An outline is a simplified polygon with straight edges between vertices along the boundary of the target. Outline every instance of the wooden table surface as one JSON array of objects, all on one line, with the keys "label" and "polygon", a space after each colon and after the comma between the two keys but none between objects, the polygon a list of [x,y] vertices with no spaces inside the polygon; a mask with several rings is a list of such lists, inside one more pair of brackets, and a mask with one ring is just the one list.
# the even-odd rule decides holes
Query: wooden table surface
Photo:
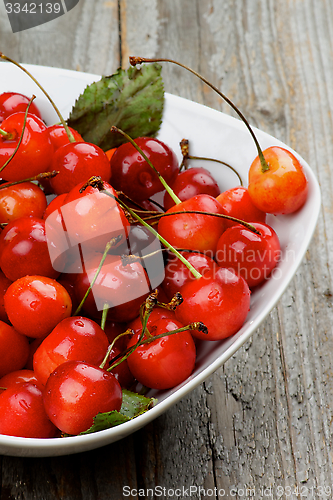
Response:
[{"label": "wooden table surface", "polygon": [[[333,310],[332,304],[333,220],[332,190],[333,178],[333,2],[328,0],[80,0],[78,5],[65,15],[39,27],[13,34],[2,1],[0,5],[0,51],[21,62],[67,68],[100,74],[112,74],[119,66],[128,67],[128,55],[171,57],[189,65],[203,74],[237,104],[252,124],[282,140],[302,155],[314,170],[322,190],[322,208],[314,238],[296,275],[277,306],[249,341],[211,377],[178,404],[143,429],[119,442],[94,451],[57,458],[32,458],[0,457],[0,500],[117,499],[126,498],[125,485],[133,490],[132,498],[187,498],[192,487],[191,498],[328,499],[333,497],[332,436],[333,415],[332,338]],[[164,65],[163,70],[165,90],[229,113],[231,109],[195,78],[180,68]],[[180,496],[176,488],[185,488]]]}]

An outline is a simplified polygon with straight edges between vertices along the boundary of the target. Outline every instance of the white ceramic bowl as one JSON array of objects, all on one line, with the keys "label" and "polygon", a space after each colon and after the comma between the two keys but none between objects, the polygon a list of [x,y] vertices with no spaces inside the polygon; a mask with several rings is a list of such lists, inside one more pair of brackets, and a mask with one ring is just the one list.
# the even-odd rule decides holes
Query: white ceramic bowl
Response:
[{"label": "white ceramic bowl", "polygon": [[[133,420],[111,429],[88,435],[64,438],[44,439],[22,438],[0,435],[0,454],[6,455],[35,457],[40,456],[56,456],[86,451],[117,441],[141,428],[164,412],[201,383],[237,351],[240,346],[251,336],[276,304],[292,279],[306,251],[314,231],[320,210],[320,192],[318,184],[310,167],[297,153],[293,152],[304,167],[309,183],[309,192],[307,201],[303,208],[295,214],[286,216],[269,217],[268,223],[274,227],[280,239],[282,251],[281,261],[273,276],[252,294],[251,309],[245,323],[239,332],[231,338],[217,342],[202,342],[199,347],[195,371],[187,381],[174,389],[162,392],[150,391],[158,400],[158,404],[146,413]],[[189,139],[192,155],[204,156],[218,158],[230,164],[239,171],[246,186],[248,168],[257,154],[252,138],[242,122],[227,115],[198,104],[167,93],[162,127],[158,137],[172,147],[181,159],[179,143],[183,138]],[[88,84],[99,79],[99,75],[94,75],[54,68],[26,65],[29,69],[56,102],[63,115],[67,117],[77,97]],[[35,84],[16,67],[8,63],[0,62],[0,93],[6,91],[14,91],[37,96],[35,103],[39,106],[45,119],[49,124],[57,122],[58,118],[50,104]],[[239,184],[236,175],[222,166],[210,162],[201,165],[211,170],[220,185],[221,191]],[[265,133],[254,130],[263,149],[272,145],[279,145],[289,149],[286,145]]]}]

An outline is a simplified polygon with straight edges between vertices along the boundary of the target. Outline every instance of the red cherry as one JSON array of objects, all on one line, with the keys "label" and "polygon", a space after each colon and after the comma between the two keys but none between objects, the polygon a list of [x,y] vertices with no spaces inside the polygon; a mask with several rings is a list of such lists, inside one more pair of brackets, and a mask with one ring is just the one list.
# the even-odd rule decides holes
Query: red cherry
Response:
[{"label": "red cherry", "polygon": [[[127,359],[128,365],[135,378],[146,387],[162,390],[174,387],[187,379],[191,374],[195,366],[196,354],[196,348],[192,337],[189,331],[185,331],[160,338],[136,348]],[[153,324],[149,332],[153,337],[157,335],[177,329],[183,326],[179,321],[167,319],[162,319]],[[135,334],[128,344],[128,347],[135,345],[139,338],[140,334]]]},{"label": "red cherry", "polygon": [[62,193],[64,194],[58,195],[52,199],[45,209],[42,216],[43,219],[46,220],[48,216],[52,214],[53,211],[59,210],[62,206],[67,195],[67,193]]},{"label": "red cherry", "polygon": [[[107,337],[110,344],[114,341],[116,337],[125,332],[127,328],[126,323],[122,323],[108,320],[105,324],[104,331]],[[125,335],[121,337],[116,341],[115,346],[119,348],[120,350],[124,350],[126,347],[129,337],[129,335]]]},{"label": "red cherry", "polygon": [[7,278],[2,271],[1,269],[0,272],[0,320],[9,323],[8,315],[7,314],[4,303],[4,296],[9,286],[11,285],[12,281]]},{"label": "red cherry", "polygon": [[51,421],[64,433],[75,435],[85,431],[93,425],[93,419],[98,413],[102,413],[120,410],[122,402],[122,390],[116,378],[110,373],[95,366],[77,361],[69,361],[59,366],[50,376],[47,382],[44,393],[44,406],[47,414]]},{"label": "red cherry", "polygon": [[[70,143],[67,133],[63,125],[55,124],[56,125],[48,126],[48,130],[51,142],[53,145],[55,150],[64,145]],[[84,142],[82,137],[77,131],[70,127],[69,129],[73,136],[75,142]]]},{"label": "red cherry", "polygon": [[72,275],[68,274],[64,273],[66,274],[62,274],[57,278],[57,282],[63,286],[67,292],[71,299],[72,305],[72,312],[76,310],[79,305],[76,295],[75,290],[75,285],[76,275]]},{"label": "red cherry", "polygon": [[[80,191],[83,184],[79,184],[68,193],[63,200],[58,200],[59,196],[53,201],[54,205],[49,210],[49,216],[45,212],[46,222],[46,234],[50,256],[54,268],[63,273],[82,273],[82,264],[88,260],[91,253],[102,252],[111,239],[120,238],[111,248],[116,249],[124,240],[125,244],[130,225],[123,211],[113,197],[117,194],[108,183],[104,182],[105,191],[101,192],[95,187],[90,186],[81,193]],[[108,192],[111,196],[104,194]]]},{"label": "red cherry", "polygon": [[249,171],[249,184],[248,188],[250,196],[254,204],[261,210],[268,213],[279,214],[288,214],[296,211],[303,206],[306,200],[308,191],[308,182],[302,166],[293,154],[284,148],[275,146],[267,149],[263,152],[265,159],[269,166],[268,170],[263,171],[259,158],[257,157],[252,164]]},{"label": "red cherry", "polygon": [[[27,369],[22,369],[15,371],[11,372],[4,376],[0,380],[0,393],[12,386],[23,383],[28,382],[35,384],[39,384],[37,378],[33,370]],[[2,391],[1,388],[5,388]]]},{"label": "red cherry", "polygon": [[37,349],[34,355],[33,368],[38,378],[42,384],[45,384],[50,374],[54,371],[56,367],[68,360],[73,360],[84,361],[99,366],[103,360],[107,351],[109,345],[108,340],[104,332],[98,324],[90,319],[78,316],[74,316],[62,320],[44,340]]},{"label": "red cherry", "polygon": [[139,207],[147,211],[156,212],[162,212],[164,211],[161,206],[156,204],[152,199],[142,200],[139,202],[130,202],[132,201],[128,199],[126,200],[126,204],[129,208],[136,209],[136,211]]},{"label": "red cherry", "polygon": [[43,214],[43,219],[45,222],[45,232],[49,255],[50,260],[54,269],[61,273],[66,272],[65,269],[68,264],[69,257],[71,257],[74,252],[74,259],[80,259],[80,254],[77,246],[73,247],[70,247],[68,233],[67,233],[61,209],[68,193],[56,196],[50,203]]},{"label": "red cherry", "polygon": [[[173,191],[181,201],[187,200],[199,194],[208,194],[216,198],[220,194],[220,189],[217,182],[206,168],[197,167],[199,168],[190,168],[179,173],[176,178],[175,182],[171,186]],[[165,210],[167,210],[176,204],[175,203],[167,192],[164,194],[164,203],[163,203]]]},{"label": "red cherry", "polygon": [[43,392],[41,387],[37,384],[29,382],[26,382],[14,385],[4,391],[0,396],[0,434],[30,438],[50,438],[55,436],[57,430],[46,415],[43,402]]},{"label": "red cherry", "polygon": [[22,369],[25,365],[29,354],[29,343],[27,337],[22,335],[11,326],[0,320],[0,377],[2,377],[10,372]]},{"label": "red cherry", "polygon": [[192,332],[193,336],[206,340],[220,340],[229,337],[238,331],[244,323],[250,307],[250,291],[246,281],[235,273],[232,269],[218,268],[217,271],[209,271],[200,278],[190,281],[183,286],[180,291],[183,298],[183,303],[178,306],[175,313],[178,320],[185,324],[197,321],[203,322],[208,329],[208,334],[197,331]]},{"label": "red cherry", "polygon": [[[158,232],[163,237],[174,247],[205,252],[215,253],[217,242],[224,229],[224,222],[223,218],[204,214],[177,214],[179,215],[165,216],[161,217],[158,226]],[[174,212],[199,211],[216,214],[222,214],[222,208],[218,201],[210,195],[202,194],[194,197],[170,208],[166,213],[170,214]]]},{"label": "red cherry", "polygon": [[[128,366],[128,362],[125,358],[121,363],[110,371],[117,380],[122,388],[130,389],[133,385],[135,383],[135,379]],[[110,367],[114,358],[122,353],[122,349],[114,345],[110,352],[109,361],[109,365]]]},{"label": "red cherry", "polygon": [[122,209],[114,198],[116,193],[112,186],[104,181],[102,193],[98,189],[92,186],[87,187],[82,193],[80,193],[83,183],[77,184],[68,194],[65,199],[61,209],[65,226],[72,244],[80,244],[97,251],[104,251],[106,245],[111,239],[122,235],[122,240],[112,248],[116,248],[122,241],[126,239],[130,225]]},{"label": "red cherry", "polygon": [[28,275],[21,278],[12,283],[9,287],[4,297],[4,301],[6,310],[11,323],[19,332],[32,338],[44,337],[50,333],[57,324],[71,314],[72,306],[71,298],[65,288],[59,283],[56,280],[42,276],[32,276]]},{"label": "red cherry", "polygon": [[[150,292],[150,286],[148,277],[142,265],[138,262],[124,263],[119,256],[107,255],[107,256],[89,295],[84,302],[83,309],[89,316],[100,318],[104,305],[108,306],[110,309],[108,313],[110,320],[120,322],[130,321],[138,316],[140,306]],[[85,272],[77,277],[75,284],[75,289],[79,302],[82,300],[94,278],[102,258],[102,254],[97,254],[85,263]]]},{"label": "red cherry", "polygon": [[[22,94],[13,92],[5,92],[0,95],[0,124],[6,118],[10,115],[19,112],[25,112],[30,100],[28,97]],[[35,103],[31,102],[29,109],[29,113],[34,115],[41,119],[42,117],[40,111]]]},{"label": "red cherry", "polygon": [[93,175],[99,176],[106,181],[110,181],[111,175],[110,163],[108,158],[101,148],[93,144],[85,142],[76,142],[66,144],[58,148],[55,152],[52,159],[52,165],[51,169],[60,173],[49,181],[55,194],[67,193],[78,184],[82,182],[86,182]]},{"label": "red cherry", "polygon": [[18,184],[6,187],[6,183],[1,185],[0,194],[0,223],[6,223],[24,216],[33,216],[41,218],[47,206],[47,201],[44,192],[35,184],[31,182],[24,182]]},{"label": "red cherry", "polygon": [[[54,150],[50,140],[47,128],[43,122],[34,115],[28,114],[22,140],[18,149],[14,156],[2,172],[2,177],[8,181],[16,181],[32,177],[38,174],[49,170],[52,156]],[[23,128],[26,113],[20,112],[11,115],[2,122],[1,129],[9,134],[8,136],[0,135],[0,167],[2,167],[14,152],[20,139]]]},{"label": "red cherry", "polygon": [[[55,151],[62,146],[71,142],[63,125],[61,124],[57,124],[48,127],[48,129],[50,140],[53,146]],[[43,190],[48,194],[53,194],[54,192],[49,178],[40,180],[40,184],[43,186]],[[76,143],[77,142],[84,142],[84,141],[80,134],[76,131],[70,127],[68,127]]]},{"label": "red cherry", "polygon": [[[179,292],[182,286],[187,282],[196,279],[191,272],[179,258],[173,255],[174,256],[170,256],[169,260],[165,268],[165,276],[162,285],[163,289],[167,295],[168,299],[171,300],[174,295]],[[180,252],[193,267],[202,275],[209,270],[213,270],[217,267],[215,261],[209,257],[200,253]]]},{"label": "red cherry", "polygon": [[113,155],[117,148],[112,148],[106,151],[105,152],[105,153],[107,156],[110,162]]},{"label": "red cherry", "polygon": [[110,253],[121,255],[126,255],[133,254],[143,255],[148,252],[152,251],[156,244],[160,249],[160,244],[156,237],[153,235],[149,229],[139,224],[129,227],[127,238],[123,238],[118,246],[110,250]]},{"label": "red cherry", "polygon": [[32,370],[33,372],[33,357],[37,349],[44,339],[42,338],[36,338],[29,343],[29,354],[27,362],[26,361],[25,369]]},{"label": "red cherry", "polygon": [[0,266],[7,278],[13,281],[26,275],[40,275],[55,278],[59,276],[59,272],[55,271],[52,265],[49,254],[45,231],[45,221],[36,217],[22,217],[9,223],[0,235]]},{"label": "red cherry", "polygon": [[241,225],[234,226],[225,231],[218,242],[216,254],[216,260],[221,266],[233,269],[246,280],[250,288],[262,283],[271,273],[279,261],[281,253],[279,240],[277,235],[271,227],[262,223],[251,223],[261,233],[259,235]]},{"label": "red cherry", "polygon": [[[131,143],[125,143],[117,148],[111,158],[112,180],[112,184],[115,189],[123,192],[132,199],[138,202],[149,198],[164,189],[157,175]],[[139,137],[135,141],[164,179],[169,186],[173,183],[179,171],[178,161],[174,152],[165,144],[161,141],[155,138]]]},{"label": "red cherry", "polygon": [[[156,289],[158,293],[158,301],[162,303],[168,303],[169,300],[161,285],[153,289]],[[163,307],[162,309],[164,309]]]},{"label": "red cherry", "polygon": [[[221,193],[216,197],[217,201],[221,204],[224,214],[247,222],[261,222],[265,223],[266,219],[266,213],[261,211],[253,204],[247,188],[240,186],[229,189]],[[225,219],[225,228],[230,228],[238,223]]]},{"label": "red cherry", "polygon": [[[148,331],[158,320],[165,319],[176,320],[174,311],[171,311],[162,307],[156,306],[152,311],[148,318],[147,325]],[[142,329],[142,322],[140,317],[137,317],[127,325],[129,329],[133,330],[134,334],[141,333]]]}]

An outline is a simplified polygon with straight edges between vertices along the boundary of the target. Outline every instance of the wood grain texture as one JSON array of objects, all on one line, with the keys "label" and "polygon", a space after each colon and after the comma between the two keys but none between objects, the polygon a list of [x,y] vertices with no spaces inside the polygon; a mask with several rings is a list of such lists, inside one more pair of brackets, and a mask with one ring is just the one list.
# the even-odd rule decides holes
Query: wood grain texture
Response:
[{"label": "wood grain texture", "polygon": [[[160,0],[82,0],[70,13],[46,25],[13,35],[1,2],[0,7],[0,50],[23,62],[75,69],[100,74],[112,73],[120,65],[127,67],[128,55],[171,57],[189,65],[222,89],[242,110],[250,122],[287,143],[301,154],[315,171],[322,189],[322,211],[312,243],[297,274],[279,303],[249,342],[209,379],[173,408],[145,428],[120,442],[92,452],[66,457],[45,459],[1,458],[0,500],[19,499],[123,499],[123,486],[146,489],[158,486],[170,489],[195,486],[205,488],[207,493],[194,493],[191,498],[253,498],[314,499],[333,498],[332,446],[333,392],[332,362],[333,354],[332,326],[333,322],[333,207],[332,203],[333,139],[333,3],[329,0],[314,2],[310,0]],[[180,68],[166,64],[162,67],[166,90],[232,114],[229,107],[200,82]],[[222,490],[212,496],[208,488]]]}]

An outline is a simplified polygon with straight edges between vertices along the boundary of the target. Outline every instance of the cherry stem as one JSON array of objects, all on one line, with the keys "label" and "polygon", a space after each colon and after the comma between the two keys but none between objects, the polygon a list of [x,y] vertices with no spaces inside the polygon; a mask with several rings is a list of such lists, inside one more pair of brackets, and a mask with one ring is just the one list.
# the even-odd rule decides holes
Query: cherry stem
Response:
[{"label": "cherry stem", "polygon": [[[178,291],[168,304],[158,302],[158,291],[156,288],[146,299],[140,308],[140,317],[142,325],[142,328],[140,336],[136,344],[114,357],[110,366],[107,371],[111,371],[113,369],[126,359],[128,358],[131,353],[141,345],[146,344],[163,337],[189,330],[198,330],[206,334],[208,333],[207,327],[201,322],[195,322],[180,328],[154,336],[150,334],[149,330],[147,328],[147,324],[149,317],[155,306],[164,307],[170,310],[175,310],[177,306],[181,304],[183,300],[181,295]],[[135,334],[132,330],[129,329],[117,337],[109,347],[108,351],[102,363],[103,369],[114,344],[119,337],[128,334]],[[142,338],[146,335],[146,339]]]},{"label": "cherry stem", "polygon": [[158,301],[157,306],[161,307],[170,311],[175,311],[178,306],[183,302],[183,298],[180,292],[176,292],[175,294],[169,303],[163,303],[159,302]]},{"label": "cherry stem", "polygon": [[261,163],[262,172],[269,170],[269,166],[264,157],[262,150],[258,141],[249,123],[243,114],[231,100],[226,96],[216,87],[212,84],[204,77],[198,73],[194,70],[181,63],[171,59],[165,58],[147,58],[132,56],[130,56],[129,59],[131,65],[133,66],[144,63],[167,62],[175,64],[187,70],[196,76],[200,79],[220,96],[224,100],[225,100],[238,115],[245,124],[253,139],[255,143],[258,153],[259,158]]},{"label": "cherry stem", "polygon": [[6,130],[0,129],[0,135],[6,139],[8,140],[12,140],[14,138],[13,135],[8,132],[4,131]]},{"label": "cherry stem", "polygon": [[103,309],[101,321],[101,328],[104,332],[105,329],[105,325],[107,317],[108,312],[110,307],[109,306],[107,303],[105,303]]},{"label": "cherry stem", "polygon": [[[127,359],[130,354],[139,346],[145,334],[148,339],[152,337],[147,327],[147,323],[150,315],[153,309],[157,303],[158,289],[151,293],[141,305],[140,310],[140,317],[142,325],[142,328],[140,336],[138,340],[135,344],[118,355],[112,360],[112,363],[108,370],[110,371],[117,366],[122,362]],[[111,348],[108,349],[111,351]]]},{"label": "cherry stem", "polygon": [[207,335],[208,331],[208,330],[206,326],[201,322],[194,322],[187,325],[174,330],[157,335],[149,339],[145,339],[141,341],[140,345],[144,345],[145,344],[150,343],[160,338],[178,333],[185,331],[192,330],[197,330],[202,332]]},{"label": "cherry stem", "polygon": [[150,338],[143,339],[142,333],[137,343],[132,347],[125,350],[119,357],[122,356],[121,359],[114,358],[112,365],[108,369],[107,371],[111,371],[113,369],[130,356],[134,350],[143,345],[151,343],[158,339],[186,331],[197,330],[207,334],[208,330],[206,326],[201,322],[195,322],[188,325],[166,332],[160,334],[155,336],[151,336]]},{"label": "cherry stem", "polygon": [[56,171],[52,171],[50,172],[46,172],[38,174],[32,177],[16,181],[10,182],[5,183],[0,185],[0,190],[3,189],[22,183],[27,182],[39,181],[55,177],[60,172]]},{"label": "cherry stem", "polygon": [[22,65],[0,52],[0,58],[1,58],[15,65],[23,71],[31,78],[44,94],[47,98],[53,107],[59,118],[67,134],[68,138],[70,142],[76,142],[67,124],[55,103],[50,96],[42,86],[32,74],[25,68]]},{"label": "cherry stem", "polygon": [[194,160],[210,161],[214,162],[219,163],[225,166],[226,166],[234,172],[238,178],[241,186],[243,186],[243,182],[241,177],[237,170],[229,164],[221,160],[213,158],[206,157],[202,157],[189,155],[187,159]]},{"label": "cherry stem", "polygon": [[[125,200],[129,200],[127,201],[138,208],[136,209],[134,209],[140,212],[148,212],[148,210],[146,209],[137,202],[132,199],[122,191],[116,191],[117,195],[123,197]],[[160,209],[164,211],[164,207],[155,201],[155,200],[148,198],[148,201],[160,208]],[[153,211],[150,212],[154,213],[158,211],[157,210]]]},{"label": "cherry stem", "polygon": [[111,128],[111,132],[118,132],[124,136],[136,149],[142,156],[144,159],[148,164],[154,171],[158,176],[160,181],[164,187],[175,203],[180,205],[181,201],[178,197],[173,191],[155,167],[151,162],[147,156],[142,150],[135,142],[130,136],[116,126],[112,126]]},{"label": "cherry stem", "polygon": [[217,217],[225,219],[230,220],[238,224],[242,225],[254,233],[260,235],[261,233],[251,224],[243,220],[223,214],[192,210],[186,210],[188,211],[159,213],[160,214],[148,216],[145,220],[158,219],[158,220],[163,217],[175,215],[186,214],[196,214]]},{"label": "cherry stem", "polygon": [[[122,235],[118,235],[120,236],[113,238],[106,244],[101,260],[94,276],[85,294],[77,308],[73,316],[77,316],[78,314],[81,310],[83,306],[85,301],[90,293],[92,288],[96,281],[109,251],[113,246],[119,242],[122,237]],[[103,312],[104,314],[104,310],[106,307],[106,305],[104,305]]]},{"label": "cherry stem", "polygon": [[178,257],[181,261],[190,271],[196,279],[203,277],[202,276],[172,245],[168,242],[156,231],[148,224],[136,213],[131,209],[121,200],[116,196],[109,192],[110,191],[105,190],[103,181],[100,177],[96,176],[92,176],[87,182],[80,190],[82,193],[88,186],[92,186],[96,188],[101,192],[117,201],[119,205],[144,226],[161,242],[172,252]]},{"label": "cherry stem", "polygon": [[178,257],[181,261],[190,271],[196,279],[203,277],[181,254],[154,229],[147,223],[135,212],[131,209],[123,202],[118,198],[112,194],[105,190],[101,192],[103,192],[109,196],[113,197],[123,208],[129,212],[131,216],[138,220],[143,226],[147,227],[152,234],[172,252]]},{"label": "cherry stem", "polygon": [[243,182],[241,177],[237,170],[229,164],[228,163],[218,159],[208,157],[194,156],[189,154],[189,142],[187,139],[183,139],[180,143],[181,150],[183,157],[181,165],[179,170],[181,171],[184,166],[185,170],[189,169],[188,168],[185,162],[188,160],[193,160],[210,161],[218,163],[228,167],[230,169],[235,173],[239,180],[241,186],[243,186]]},{"label": "cherry stem", "polygon": [[126,335],[133,335],[133,330],[132,330],[129,328],[124,332],[118,335],[112,342],[109,346],[105,356],[102,362],[99,366],[99,368],[104,369],[105,366],[107,362],[113,347],[115,344],[117,340]]},{"label": "cherry stem", "polygon": [[151,335],[148,329],[147,328],[147,323],[150,315],[157,304],[158,300],[158,290],[156,289],[151,293],[149,295],[140,307],[140,317],[142,325],[142,335],[146,334],[150,339]]},{"label": "cherry stem", "polygon": [[[28,104],[25,112],[22,130],[20,137],[16,146],[12,154],[0,169],[0,172],[4,171],[3,170],[9,163],[13,158],[18,150],[21,143],[23,139],[25,129],[27,120],[28,113],[31,105],[33,101],[36,97],[37,96],[33,95],[30,100]],[[10,139],[13,139],[12,134],[8,134],[11,136]]]},{"label": "cherry stem", "polygon": [[[141,256],[137,254],[124,254],[120,255],[123,266],[125,266],[131,263],[136,262],[144,261],[161,253],[170,251],[166,248],[161,248],[159,249],[154,251],[147,254],[145,254]],[[191,252],[191,250],[185,249],[177,249],[178,251],[187,252]],[[202,252],[198,252],[196,253],[200,253]]]}]

